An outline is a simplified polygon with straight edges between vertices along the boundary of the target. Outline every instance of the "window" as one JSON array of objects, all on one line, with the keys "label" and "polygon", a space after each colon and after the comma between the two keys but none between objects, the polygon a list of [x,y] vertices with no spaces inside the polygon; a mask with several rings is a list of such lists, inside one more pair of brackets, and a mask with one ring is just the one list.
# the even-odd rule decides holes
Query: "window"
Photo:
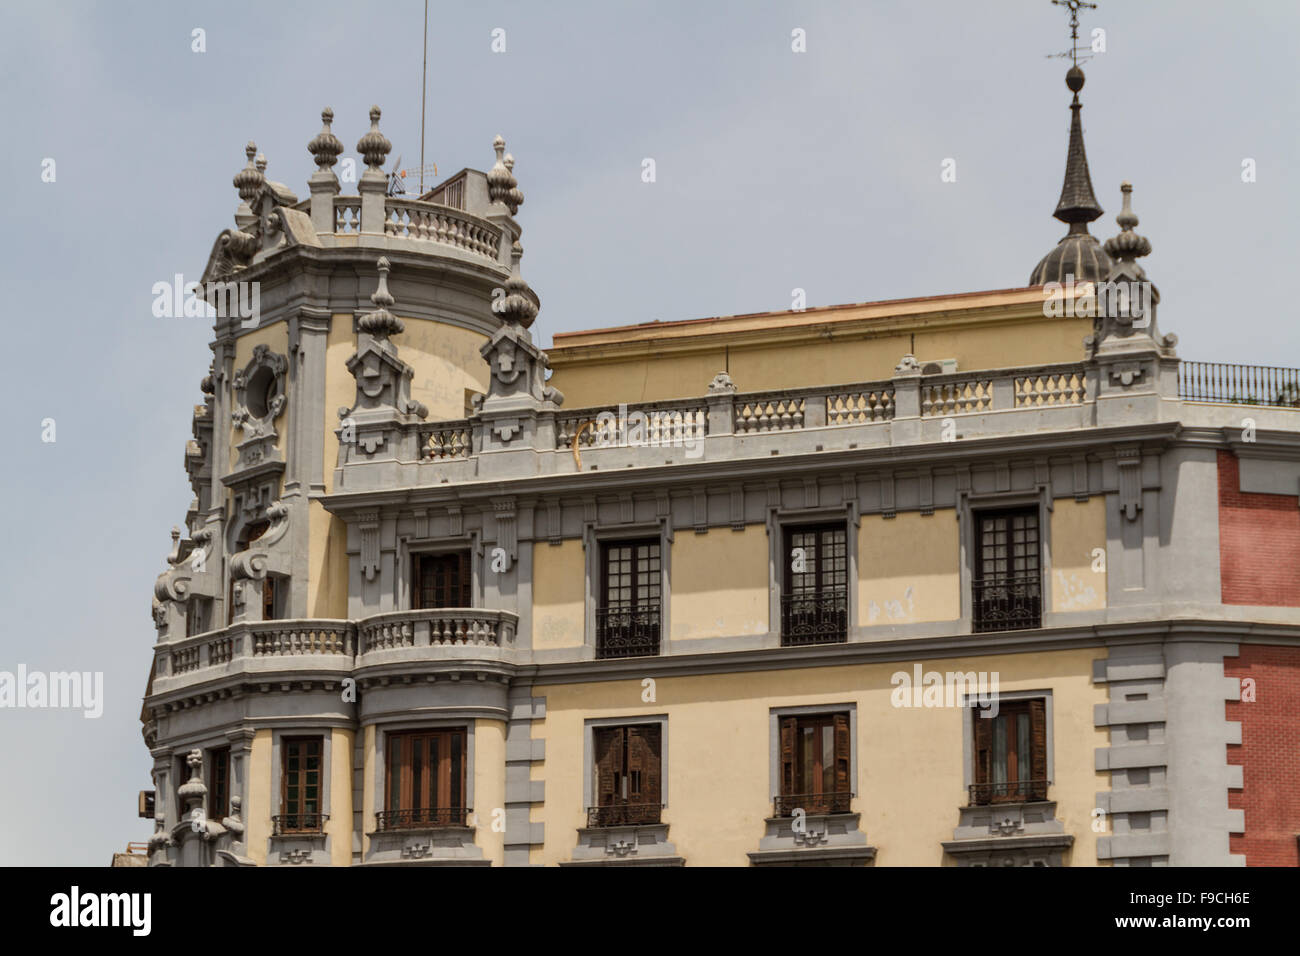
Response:
[{"label": "window", "polygon": [[419,554],[414,556],[413,608],[422,609],[447,608],[468,608],[472,606],[470,552],[465,550],[439,554]]},{"label": "window", "polygon": [[282,740],[281,813],[275,820],[275,833],[318,832],[322,829],[323,819],[321,810],[322,764],[322,741],[320,737],[290,737]]},{"label": "window", "polygon": [[204,633],[208,630],[210,600],[192,595],[186,603],[186,635],[191,636]]},{"label": "window", "polygon": [[282,600],[282,590],[279,579],[269,574],[264,579],[262,584],[263,606],[262,620],[274,620],[282,616],[280,612]]},{"label": "window", "polygon": [[978,513],[974,517],[976,534],[973,586],[973,630],[982,632],[1041,627],[1040,541],[1038,508],[1034,508]]},{"label": "window", "polygon": [[794,809],[803,809],[807,813],[849,812],[852,794],[851,773],[851,740],[849,714],[844,713],[780,717],[780,757],[781,763],[780,794],[776,802],[776,816],[792,816]]},{"label": "window", "polygon": [[614,727],[598,727],[593,730],[594,755],[593,768],[596,806],[588,808],[588,827],[659,824],[662,805],[662,729],[659,723]]},{"label": "window", "polygon": [[847,538],[845,526],[841,523],[827,525],[786,527],[785,532],[785,549],[781,557],[784,568],[784,585],[781,600],[782,646],[843,642],[847,640]]},{"label": "window", "polygon": [[208,765],[209,769],[208,792],[209,797],[208,818],[217,822],[229,815],[229,789],[230,749],[226,747],[208,751]]},{"label": "window", "polygon": [[387,734],[386,809],[377,815],[378,829],[385,830],[407,827],[464,826],[467,818],[466,795],[466,729],[457,728],[445,730],[393,733]]},{"label": "window", "polygon": [[980,708],[972,708],[974,744],[974,781],[970,789],[971,805],[1046,799],[1047,786],[1045,701],[1041,698],[1018,701],[1000,701],[996,717],[984,717]]},{"label": "window", "polygon": [[659,654],[661,595],[661,554],[659,539],[601,543],[599,604],[596,612],[597,658],[618,658],[655,655]]}]

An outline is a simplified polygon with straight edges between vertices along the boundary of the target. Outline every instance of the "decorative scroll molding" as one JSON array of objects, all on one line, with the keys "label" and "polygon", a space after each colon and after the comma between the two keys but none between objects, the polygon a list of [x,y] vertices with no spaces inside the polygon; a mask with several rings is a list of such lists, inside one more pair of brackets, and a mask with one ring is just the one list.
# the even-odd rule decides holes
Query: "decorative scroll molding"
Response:
[{"label": "decorative scroll molding", "polygon": [[1142,505],[1141,451],[1135,448],[1117,449],[1116,456],[1121,510],[1127,521],[1135,521]]}]

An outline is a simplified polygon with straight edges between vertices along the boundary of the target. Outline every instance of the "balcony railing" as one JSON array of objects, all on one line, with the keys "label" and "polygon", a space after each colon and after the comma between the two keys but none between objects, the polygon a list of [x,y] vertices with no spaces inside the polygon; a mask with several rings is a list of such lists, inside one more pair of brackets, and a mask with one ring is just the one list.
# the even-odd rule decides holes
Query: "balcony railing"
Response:
[{"label": "balcony railing", "polygon": [[660,605],[648,605],[598,608],[596,612],[597,634],[596,656],[600,659],[637,657],[658,655],[660,646]]},{"label": "balcony railing", "polygon": [[848,791],[840,792],[793,794],[777,796],[774,801],[774,817],[791,817],[796,810],[802,810],[806,814],[840,813],[850,812],[852,793]]},{"label": "balcony railing", "polygon": [[594,828],[660,824],[662,804],[618,804],[587,808],[587,828]]},{"label": "balcony railing", "polygon": [[380,831],[388,831],[401,829],[449,826],[466,826],[470,809],[463,807],[432,807],[383,811],[376,812],[376,828]]},{"label": "balcony railing", "polygon": [[510,611],[487,609],[439,608],[384,613],[364,620],[358,625],[361,652],[428,646],[452,647],[457,646],[499,647],[513,642],[518,617]]},{"label": "balcony railing", "polygon": [[1289,368],[1182,361],[1179,367],[1179,396],[1185,400],[1199,402],[1300,408],[1300,369]]},{"label": "balcony railing", "polygon": [[970,806],[979,806],[1007,802],[1021,802],[1033,800],[1046,800],[1049,781],[1044,779],[973,784],[969,786]]},{"label": "balcony railing", "polygon": [[822,591],[784,595],[781,600],[781,646],[796,646],[845,642],[847,638],[847,597],[845,588],[835,588]]},{"label": "balcony railing", "polygon": [[973,631],[978,632],[1003,631],[1041,627],[1041,582],[1038,574],[973,580]]},{"label": "balcony railing", "polygon": [[276,815],[272,817],[273,829],[273,835],[280,836],[295,834],[310,834],[323,832],[323,823],[328,820],[328,814],[316,813],[301,813]]}]

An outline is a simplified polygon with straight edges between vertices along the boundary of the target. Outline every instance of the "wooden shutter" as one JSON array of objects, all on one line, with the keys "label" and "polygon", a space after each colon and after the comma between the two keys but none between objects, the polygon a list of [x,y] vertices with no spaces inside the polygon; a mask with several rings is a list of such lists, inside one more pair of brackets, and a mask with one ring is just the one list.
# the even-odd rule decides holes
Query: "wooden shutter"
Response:
[{"label": "wooden shutter", "polygon": [[660,728],[655,725],[627,727],[627,769],[633,780],[640,780],[640,790],[629,790],[628,804],[660,805],[661,784],[660,779]]},{"label": "wooden shutter", "polygon": [[973,725],[975,765],[973,783],[978,784],[992,783],[991,762],[992,738],[992,726],[996,718],[985,718],[980,708],[974,706],[971,710]]},{"label": "wooden shutter", "polygon": [[[1045,781],[1047,777],[1047,753],[1045,703],[1043,699],[1029,700],[1031,751],[1031,780]],[[1038,783],[1031,786],[1030,790],[1033,797],[1046,800],[1046,783]]]},{"label": "wooden shutter", "polygon": [[851,758],[851,742],[849,718],[848,714],[835,714],[834,719],[834,754],[835,766],[834,770],[835,792],[842,794],[852,792],[852,787],[850,778]]},{"label": "wooden shutter", "polygon": [[782,795],[792,795],[796,793],[796,755],[797,717],[782,717],[780,721],[780,749],[781,771],[780,785]]},{"label": "wooden shutter", "polygon": [[597,806],[610,806],[622,801],[618,788],[618,782],[623,772],[624,729],[620,727],[613,728],[599,728],[595,730],[597,786]]}]

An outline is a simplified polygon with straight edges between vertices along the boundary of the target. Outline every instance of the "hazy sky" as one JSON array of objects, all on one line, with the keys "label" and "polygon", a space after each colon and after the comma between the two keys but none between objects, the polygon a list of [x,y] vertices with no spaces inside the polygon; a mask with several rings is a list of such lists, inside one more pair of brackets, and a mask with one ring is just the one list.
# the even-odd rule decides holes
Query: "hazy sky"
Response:
[{"label": "hazy sky", "polygon": [[[138,718],[155,635],[149,610],[152,586],[191,498],[182,452],[210,357],[207,321],[151,316],[154,282],[200,275],[218,231],[231,226],[238,198],[231,182],[250,138],[269,159],[268,175],[305,197],[321,107],[335,109],[334,130],[352,156],[372,102],[383,107],[382,129],[408,164],[418,161],[422,7],[418,0],[223,3],[12,3],[0,12],[4,181],[9,183],[0,252],[8,350],[2,393],[7,546],[0,555],[0,669],[103,671],[105,704],[99,720],[68,711],[0,710],[0,863],[103,865],[130,840],[147,840],[152,824],[135,818],[135,792],[152,786]],[[505,135],[523,193],[523,273],[542,299],[542,344],[557,331],[788,308],[796,286],[813,306],[1020,286],[1066,228],[1051,217],[1061,187],[1069,119],[1064,61],[1044,56],[1067,48],[1066,14],[1047,0],[840,2],[603,2],[430,4],[427,154],[442,172],[491,167],[493,135]],[[1113,236],[1123,178],[1135,183],[1134,206],[1155,252],[1143,263],[1162,293],[1161,331],[1178,333],[1183,358],[1300,367],[1300,325],[1280,281],[1296,271],[1298,186],[1296,47],[1300,7],[1291,2],[1100,1],[1083,26],[1106,29],[1106,50],[1085,66],[1084,125],[1094,187],[1106,213],[1092,232]],[[957,182],[940,182],[945,158],[957,160]],[[491,52],[491,30],[505,29],[506,52]],[[640,181],[645,157],[656,160],[657,182]],[[193,29],[206,30],[206,53],[191,52]],[[806,53],[791,52],[793,29],[806,30]],[[56,442],[41,441],[44,418],[56,420]],[[1241,182],[1245,158],[1255,160],[1257,182]],[[44,159],[55,159],[56,181],[41,182]]]}]

